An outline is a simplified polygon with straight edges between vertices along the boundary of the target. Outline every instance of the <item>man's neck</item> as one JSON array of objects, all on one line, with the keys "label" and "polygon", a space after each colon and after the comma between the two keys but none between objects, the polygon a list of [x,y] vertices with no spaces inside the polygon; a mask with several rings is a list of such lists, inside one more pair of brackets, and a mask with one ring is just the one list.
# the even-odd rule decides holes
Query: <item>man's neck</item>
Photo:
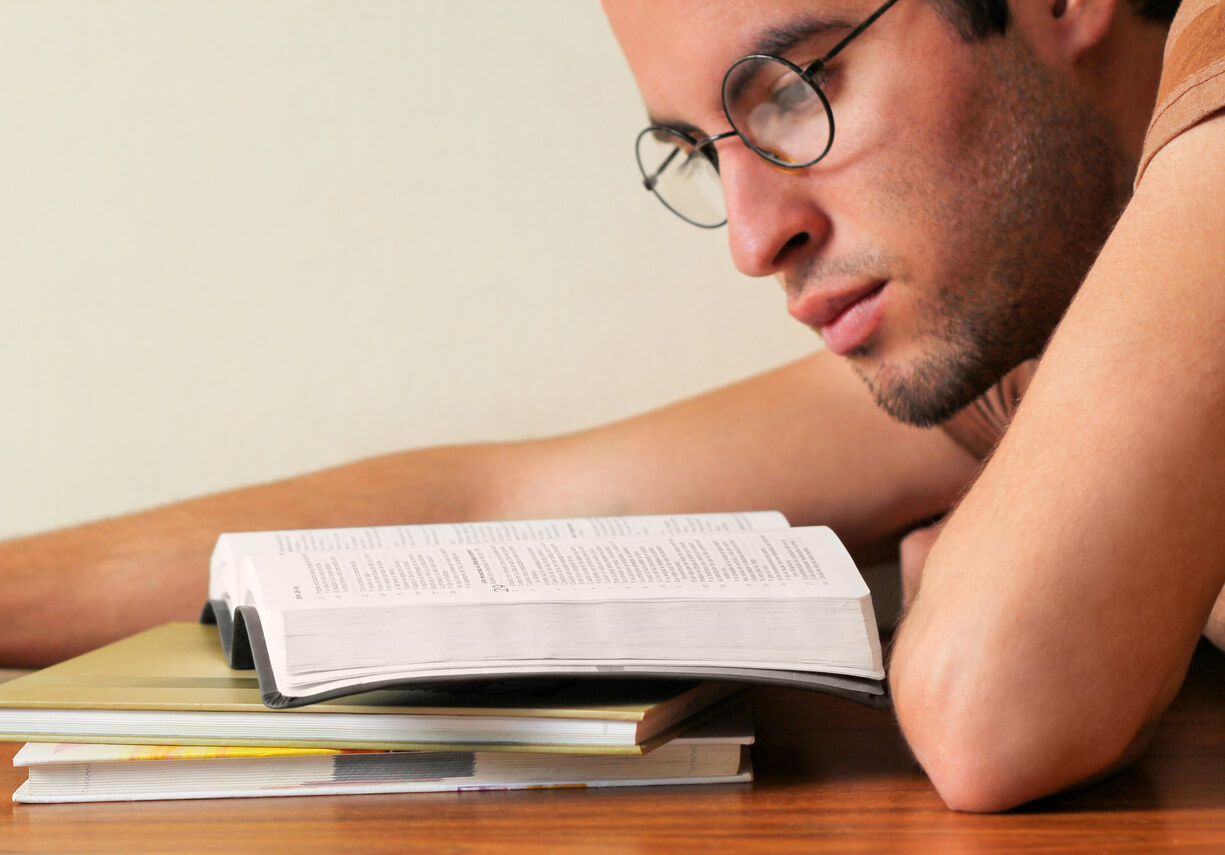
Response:
[{"label": "man's neck", "polygon": [[1146,20],[1133,13],[1122,11],[1114,17],[1109,34],[1083,58],[1082,71],[1083,79],[1102,110],[1115,126],[1119,135],[1120,153],[1125,157],[1129,183],[1139,163],[1146,131],[1155,106],[1163,59],[1163,51],[1169,28],[1168,24]]}]

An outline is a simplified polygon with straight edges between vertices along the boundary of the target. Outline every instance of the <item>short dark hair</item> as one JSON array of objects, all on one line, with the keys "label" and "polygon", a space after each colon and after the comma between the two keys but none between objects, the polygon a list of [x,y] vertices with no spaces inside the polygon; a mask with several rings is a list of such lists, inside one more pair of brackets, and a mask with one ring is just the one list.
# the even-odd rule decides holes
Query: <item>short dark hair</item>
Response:
[{"label": "short dark hair", "polygon": [[[967,40],[975,40],[1002,34],[1007,30],[1011,15],[1006,0],[931,0],[939,13]],[[1142,17],[1150,20],[1169,23],[1177,12],[1180,0],[1130,0],[1136,13]]]}]

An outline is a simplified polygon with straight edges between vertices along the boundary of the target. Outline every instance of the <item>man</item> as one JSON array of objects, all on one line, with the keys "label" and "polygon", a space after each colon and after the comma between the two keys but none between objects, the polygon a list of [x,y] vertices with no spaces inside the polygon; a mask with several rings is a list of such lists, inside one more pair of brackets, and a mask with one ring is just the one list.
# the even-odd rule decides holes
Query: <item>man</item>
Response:
[{"label": "man", "polygon": [[[916,755],[952,808],[998,810],[1092,779],[1130,758],[1174,695],[1225,576],[1225,538],[1216,532],[1225,503],[1225,258],[1225,125],[1220,47],[1173,54],[1148,146],[1143,143],[1157,97],[1167,27],[1114,0],[1018,0],[1008,9],[933,0],[708,3],[698,0],[605,0],[607,12],[641,88],[653,125],[642,144],[664,143],[662,160],[640,155],[646,185],[695,223],[725,212],[733,257],[743,272],[781,278],[792,315],[823,333],[830,350],[764,376],[627,422],[549,441],[403,454],[4,546],[3,648],[14,661],[37,662],[69,654],[158,618],[190,615],[198,605],[204,559],[217,530],[463,518],[777,507],[798,523],[827,522],[862,556],[881,555],[905,533],[955,508],[936,539],[931,529],[908,540],[903,554],[912,602],[896,643],[890,673],[899,719]],[[1189,0],[1174,32],[1209,45],[1222,30],[1220,6]],[[720,194],[691,209],[685,182],[717,166]],[[1023,391],[1026,396],[1002,442],[990,452]],[[1129,202],[1129,186],[1143,155],[1144,172]]]},{"label": "man", "polygon": [[[692,140],[682,150],[716,148],[734,258],[744,272],[781,278],[794,317],[823,331],[827,344],[859,373],[884,411],[916,426],[949,422],[947,433],[977,455],[991,450],[991,397],[1007,417],[1058,321],[1071,302],[1009,433],[948,522],[924,565],[922,544],[911,544],[907,573],[913,590],[921,564],[924,580],[896,642],[891,672],[898,717],[917,756],[950,806],[979,810],[1003,808],[1083,781],[1127,759],[1174,694],[1225,574],[1225,541],[1216,522],[1225,506],[1225,434],[1219,422],[1225,400],[1225,253],[1222,249],[1225,116],[1180,131],[1225,106],[1222,33],[1220,6],[1198,21],[1199,39],[1217,39],[1215,55],[1191,48],[1173,55],[1145,161],[1147,173],[1096,263],[1094,257],[1125,201],[1153,108],[1165,28],[1119,4],[1094,0],[1019,2],[993,16],[975,4],[900,1],[875,10],[855,4],[709,4],[606,0],[607,10],[661,137],[676,128]],[[810,100],[808,124],[837,124],[836,144],[807,148],[787,126],[807,92],[791,84],[820,56],[821,93]],[[1217,97],[1164,128],[1182,92],[1199,85]],[[898,490],[944,484],[959,468],[950,460],[913,483],[894,470]],[[940,453],[930,436],[903,440],[911,460]],[[745,54],[780,54],[794,66],[763,59],[740,60]]]}]

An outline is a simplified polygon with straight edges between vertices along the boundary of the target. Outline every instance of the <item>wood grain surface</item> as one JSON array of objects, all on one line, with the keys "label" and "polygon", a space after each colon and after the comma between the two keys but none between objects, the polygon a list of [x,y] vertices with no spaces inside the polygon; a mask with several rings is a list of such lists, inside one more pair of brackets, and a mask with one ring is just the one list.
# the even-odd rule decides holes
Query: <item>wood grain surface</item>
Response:
[{"label": "wood grain surface", "polygon": [[[754,692],[756,783],[739,785],[409,795],[281,798],[62,805],[5,805],[0,811],[0,852],[217,852],[304,853],[308,852],[569,853],[733,852],[738,853],[856,852],[869,853],[1129,853],[1186,852],[1225,853],[1225,657],[1208,647],[1198,652],[1186,685],[1140,762],[1105,782],[1000,816],[959,815],[946,810],[910,756],[890,715],[817,694],[772,688]],[[18,745],[0,744],[0,788],[11,793],[25,776],[9,764]]]}]

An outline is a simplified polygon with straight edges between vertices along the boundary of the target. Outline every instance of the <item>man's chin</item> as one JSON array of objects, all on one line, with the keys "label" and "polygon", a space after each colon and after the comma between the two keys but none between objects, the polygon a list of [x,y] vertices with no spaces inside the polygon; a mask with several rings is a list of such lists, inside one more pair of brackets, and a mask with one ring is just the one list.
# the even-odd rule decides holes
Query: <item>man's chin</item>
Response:
[{"label": "man's chin", "polygon": [[917,427],[930,428],[947,422],[986,391],[998,379],[959,360],[929,356],[915,360],[912,364],[901,366],[890,363],[879,363],[851,353],[847,357],[856,373],[864,380],[879,407],[897,421]]}]

